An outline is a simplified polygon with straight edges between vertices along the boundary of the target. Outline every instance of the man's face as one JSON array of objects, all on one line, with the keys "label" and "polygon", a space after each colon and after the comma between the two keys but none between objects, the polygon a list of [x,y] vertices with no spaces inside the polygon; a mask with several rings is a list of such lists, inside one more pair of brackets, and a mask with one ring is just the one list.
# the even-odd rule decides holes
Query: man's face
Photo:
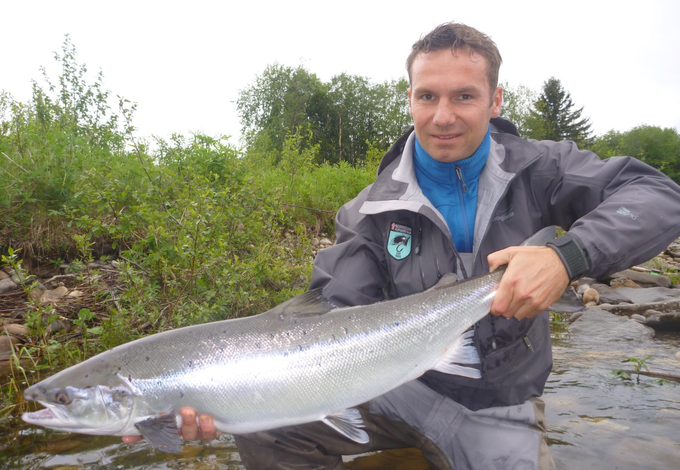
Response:
[{"label": "man's face", "polygon": [[411,86],[408,91],[410,113],[413,119],[417,138],[428,154],[438,161],[447,162],[457,161],[471,156],[480,145],[487,132],[489,120],[499,115],[502,101],[502,88],[495,88],[492,98],[487,73],[487,59],[465,47],[454,51],[447,49],[419,54],[411,65]]}]

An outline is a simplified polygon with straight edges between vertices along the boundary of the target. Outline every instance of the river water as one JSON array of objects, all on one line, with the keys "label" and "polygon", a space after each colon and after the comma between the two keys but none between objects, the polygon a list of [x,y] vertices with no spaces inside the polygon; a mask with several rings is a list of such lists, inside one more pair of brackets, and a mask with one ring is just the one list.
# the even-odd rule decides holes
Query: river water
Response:
[{"label": "river water", "polygon": [[[572,326],[571,332],[559,327],[553,329],[554,368],[543,397],[546,404],[550,449],[558,469],[601,470],[680,470],[680,385],[673,383],[658,383],[655,378],[641,377],[639,382],[621,380],[612,373],[613,369],[633,367],[620,363],[624,358],[653,356],[646,361],[652,371],[679,374],[680,364],[675,352],[680,351],[680,335],[666,335],[652,339],[646,329],[629,320],[592,309]],[[78,435],[41,429],[16,421],[0,423],[0,468],[11,470],[45,469],[56,470],[94,469],[99,470],[183,469],[202,470],[242,470],[238,453],[230,436],[226,435],[209,445],[186,443],[181,454],[170,455],[155,451],[142,442],[130,445],[122,444],[119,438]],[[418,451],[408,449],[346,458],[345,466],[350,469],[426,470],[428,466]]]}]

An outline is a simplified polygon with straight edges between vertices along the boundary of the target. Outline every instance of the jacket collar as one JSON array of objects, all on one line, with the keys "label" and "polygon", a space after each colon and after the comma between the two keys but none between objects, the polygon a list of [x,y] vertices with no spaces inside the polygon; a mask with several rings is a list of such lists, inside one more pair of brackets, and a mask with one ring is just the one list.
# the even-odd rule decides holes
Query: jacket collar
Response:
[{"label": "jacket collar", "polygon": [[[450,233],[444,218],[425,196],[418,184],[413,166],[413,158],[415,135],[412,128],[398,140],[386,154],[379,167],[377,179],[370,189],[366,199],[359,210],[363,214],[376,214],[389,211],[404,210],[423,214],[433,221],[445,233]],[[487,162],[480,176],[472,260],[476,261],[480,247],[487,233],[496,206],[517,174],[537,159],[541,154],[534,144],[518,137],[514,131],[507,132],[508,121],[500,120],[506,128],[498,127],[492,119],[491,146]]]}]

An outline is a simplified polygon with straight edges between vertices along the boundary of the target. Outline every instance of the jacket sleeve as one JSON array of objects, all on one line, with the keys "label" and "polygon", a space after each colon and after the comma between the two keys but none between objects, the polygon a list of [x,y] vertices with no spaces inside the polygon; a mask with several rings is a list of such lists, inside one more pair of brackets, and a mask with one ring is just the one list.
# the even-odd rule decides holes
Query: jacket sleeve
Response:
[{"label": "jacket sleeve", "polygon": [[573,142],[546,142],[536,142],[556,173],[554,179],[546,185],[546,194],[538,196],[548,203],[547,209],[551,222],[568,230],[568,234],[579,242],[586,253],[589,261],[589,276],[601,277],[648,260],[661,252],[680,235],[680,186],[662,173],[632,157],[613,157],[602,161],[592,152],[579,150]]},{"label": "jacket sleeve", "polygon": [[384,257],[384,249],[382,245],[382,237],[371,218],[359,213],[359,209],[363,203],[370,186],[368,187],[358,197],[341,207],[336,217],[336,243],[318,252],[314,263],[310,288],[323,288],[324,297],[337,306],[346,306],[370,304],[384,299],[384,289],[388,282],[388,274]]}]

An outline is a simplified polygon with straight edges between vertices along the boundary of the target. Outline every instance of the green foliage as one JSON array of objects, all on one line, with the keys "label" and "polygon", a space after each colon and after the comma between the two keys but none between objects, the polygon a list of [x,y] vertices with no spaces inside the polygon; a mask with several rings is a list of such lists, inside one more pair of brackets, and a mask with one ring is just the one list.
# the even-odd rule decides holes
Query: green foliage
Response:
[{"label": "green foliage", "polygon": [[552,77],[544,83],[543,90],[539,97],[534,103],[534,107],[531,111],[527,124],[527,136],[539,140],[552,140],[556,141],[571,140],[582,146],[588,145],[592,141],[589,119],[582,116],[583,108],[573,110],[574,104],[570,95],[563,87],[559,79]]},{"label": "green foliage", "polygon": [[[35,253],[33,247],[43,247],[50,251],[64,250],[70,243],[54,213],[75,204],[74,198],[83,174],[91,169],[103,165],[124,149],[125,141],[118,129],[118,115],[112,112],[109,106],[109,92],[103,88],[103,76],[100,71],[93,83],[87,82],[87,68],[77,63],[76,49],[67,36],[64,41],[61,54],[54,54],[63,71],[55,84],[43,69],[44,86],[33,82],[31,102],[25,103],[17,102],[8,92],[0,95],[1,124],[0,143],[0,157],[3,161],[0,173],[0,209],[5,224],[0,233],[0,245],[24,246],[24,254],[35,257],[48,253]],[[26,231],[31,226],[34,230]]]},{"label": "green foliage", "polygon": [[633,156],[658,169],[680,184],[680,135],[676,129],[642,125],[625,132],[620,132],[612,130],[596,139],[590,148],[602,158],[608,158],[612,156]]},{"label": "green foliage", "polygon": [[[636,379],[636,383],[640,384],[640,373],[643,369],[649,372],[649,368],[646,362],[653,357],[648,355],[647,355],[641,358],[633,357],[626,358],[621,362],[625,363],[629,363],[633,364],[634,372],[637,373]],[[632,380],[630,374],[623,370],[619,369],[614,371],[614,375],[623,380]]]},{"label": "green foliage", "polygon": [[541,125],[537,122],[531,113],[533,104],[538,100],[538,93],[525,85],[521,85],[514,87],[506,82],[499,84],[503,89],[503,101],[501,111],[501,117],[508,119],[515,124],[521,136],[525,138],[529,136],[530,129],[534,129]]},{"label": "green foliage", "polygon": [[283,152],[286,139],[301,129],[305,130],[299,148],[318,148],[315,163],[335,163],[343,161],[353,164],[362,164],[371,142],[385,149],[411,126],[406,91],[409,83],[403,80],[374,84],[364,77],[342,74],[332,77],[329,83],[324,83],[302,67],[294,68],[276,64],[267,67],[251,86],[241,91],[236,105],[249,148],[256,147],[267,152]]}]

